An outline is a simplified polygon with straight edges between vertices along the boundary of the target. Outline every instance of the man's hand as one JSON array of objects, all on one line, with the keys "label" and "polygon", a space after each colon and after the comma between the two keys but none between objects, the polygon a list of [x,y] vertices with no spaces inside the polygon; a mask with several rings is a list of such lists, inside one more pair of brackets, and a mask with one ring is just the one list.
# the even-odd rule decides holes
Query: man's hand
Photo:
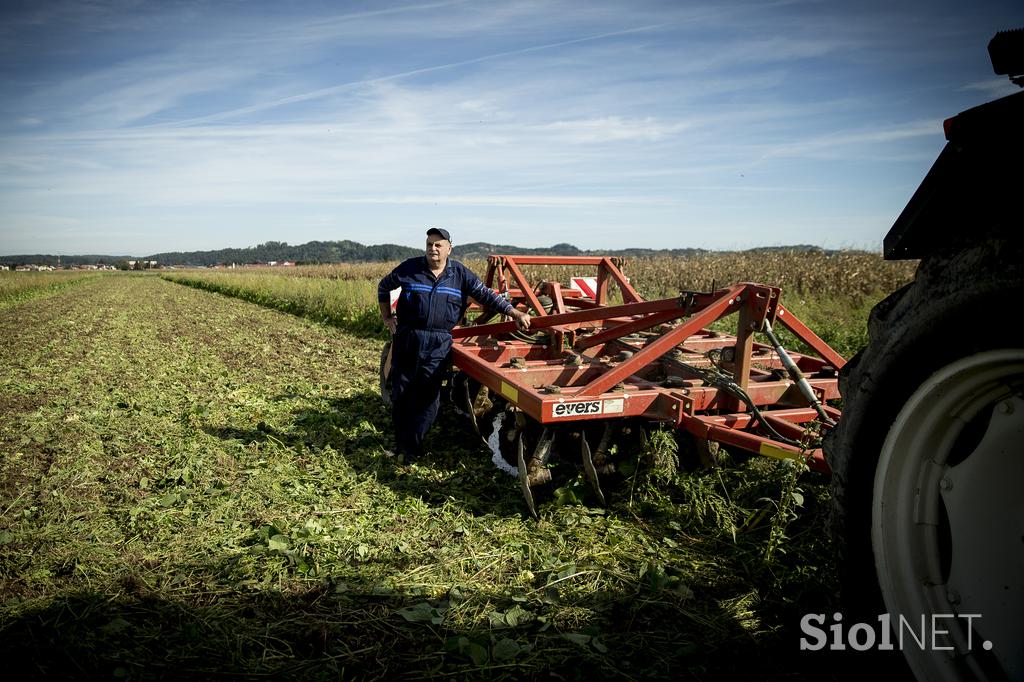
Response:
[{"label": "man's hand", "polygon": [[395,335],[397,328],[397,315],[392,314],[382,320],[389,331],[391,335]]},{"label": "man's hand", "polygon": [[530,328],[531,318],[528,313],[515,309],[513,309],[511,314],[515,319],[517,328],[521,331],[525,331]]}]

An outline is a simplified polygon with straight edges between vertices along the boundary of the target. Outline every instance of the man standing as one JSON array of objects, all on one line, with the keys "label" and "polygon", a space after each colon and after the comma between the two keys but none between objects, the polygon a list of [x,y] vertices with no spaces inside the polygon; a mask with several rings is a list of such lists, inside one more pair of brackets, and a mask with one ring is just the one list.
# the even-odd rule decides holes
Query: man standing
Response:
[{"label": "man standing", "polygon": [[[378,286],[378,299],[383,319],[392,335],[392,412],[397,450],[407,458],[420,457],[423,438],[436,417],[440,400],[440,390],[452,344],[451,330],[463,317],[471,297],[482,305],[515,318],[518,329],[525,330],[530,327],[530,315],[518,310],[487,287],[463,264],[449,258],[452,248],[449,231],[432,227],[427,232],[425,256],[407,259],[381,280]],[[396,314],[391,313],[390,291],[401,287]]]}]

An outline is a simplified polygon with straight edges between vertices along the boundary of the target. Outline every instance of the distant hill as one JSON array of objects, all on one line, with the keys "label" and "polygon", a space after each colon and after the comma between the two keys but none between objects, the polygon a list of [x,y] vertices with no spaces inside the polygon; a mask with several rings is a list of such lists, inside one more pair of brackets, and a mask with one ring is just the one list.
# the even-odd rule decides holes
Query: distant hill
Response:
[{"label": "distant hill", "polygon": [[10,266],[28,264],[58,266],[97,264],[117,265],[121,261],[136,259],[132,256],[118,255],[76,255],[26,254],[20,255],[0,256],[0,265]]},{"label": "distant hill", "polygon": [[453,256],[461,259],[477,257],[485,257],[492,254],[544,255],[559,256],[587,256],[602,255],[626,257],[665,256],[689,256],[708,252],[705,250],[692,248],[678,249],[641,249],[637,248],[616,250],[582,250],[570,244],[562,243],[550,247],[534,248],[525,248],[508,245],[499,245],[482,242],[476,242],[464,245],[456,244],[453,249]]},{"label": "distant hill", "polygon": [[375,262],[401,260],[423,252],[419,249],[391,244],[367,246],[350,240],[337,241],[314,241],[299,245],[290,245],[285,242],[271,241],[249,248],[230,248],[211,251],[177,252],[159,253],[146,257],[163,265],[201,265],[262,263],[290,261],[301,264],[314,264],[348,262]]},{"label": "distant hill", "polygon": [[525,248],[508,245],[499,245],[483,242],[475,242],[467,244],[456,244],[453,248],[453,256],[458,259],[463,259],[485,257],[492,254],[548,255],[559,256],[572,256],[585,255],[583,251],[570,244],[561,243],[550,247],[534,248]]},{"label": "distant hill", "polygon": [[[211,266],[221,264],[245,264],[289,261],[300,264],[313,264],[398,261],[422,254],[423,249],[392,244],[366,245],[348,240],[338,241],[313,241],[300,245],[290,245],[285,242],[269,241],[254,247],[185,252],[164,252],[141,257],[142,260],[156,261],[162,266]],[[532,255],[570,256],[601,255],[628,257],[650,257],[657,256],[680,257],[697,255],[711,251],[693,248],[671,249],[652,249],[634,248],[615,250],[582,250],[570,244],[560,243],[550,247],[532,248],[477,242],[468,244],[456,244],[453,250],[454,257],[460,259],[478,258],[497,253]],[[45,265],[71,265],[105,263],[115,265],[122,261],[137,259],[131,256],[83,255],[62,256],[37,254],[26,255],[0,256],[0,265],[38,264]],[[763,247],[746,250],[751,253],[794,252],[824,252],[822,248],[810,245]]]},{"label": "distant hill", "polygon": [[835,250],[829,250],[813,245],[792,245],[790,246],[781,246],[759,247],[748,249],[741,252],[754,254],[763,253],[767,254],[774,253],[835,253]]}]

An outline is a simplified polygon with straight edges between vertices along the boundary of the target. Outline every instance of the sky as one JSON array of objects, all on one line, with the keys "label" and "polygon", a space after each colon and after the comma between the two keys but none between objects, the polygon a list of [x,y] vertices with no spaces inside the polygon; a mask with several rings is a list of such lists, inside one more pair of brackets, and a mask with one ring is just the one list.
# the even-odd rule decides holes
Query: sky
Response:
[{"label": "sky", "polygon": [[583,249],[660,248],[738,249],[796,244],[879,250],[884,236],[943,146],[942,119],[1019,88],[993,73],[985,46],[996,31],[1024,26],[1024,0],[831,0],[735,1],[477,0],[373,2],[73,0],[0,1],[0,255],[40,253],[135,255],[252,246],[268,241],[344,240],[421,246],[429,226],[449,229],[454,244],[484,241],[533,248],[568,242]]}]

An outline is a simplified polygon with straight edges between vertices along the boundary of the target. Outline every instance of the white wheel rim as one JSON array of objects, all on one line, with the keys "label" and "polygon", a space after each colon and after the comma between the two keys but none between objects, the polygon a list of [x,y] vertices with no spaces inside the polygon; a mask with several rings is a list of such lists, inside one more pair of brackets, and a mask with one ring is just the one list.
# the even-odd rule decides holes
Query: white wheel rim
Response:
[{"label": "white wheel rim", "polygon": [[[894,629],[904,621],[920,632],[923,614],[929,636],[923,648],[912,638],[904,636],[902,650],[918,679],[1024,679],[1024,624],[1024,453],[1024,349],[1006,349],[976,354],[941,368],[914,392],[893,423],[882,449],[874,483],[872,519],[872,540],[879,583]],[[957,439],[973,420],[980,436],[965,448]]]}]

